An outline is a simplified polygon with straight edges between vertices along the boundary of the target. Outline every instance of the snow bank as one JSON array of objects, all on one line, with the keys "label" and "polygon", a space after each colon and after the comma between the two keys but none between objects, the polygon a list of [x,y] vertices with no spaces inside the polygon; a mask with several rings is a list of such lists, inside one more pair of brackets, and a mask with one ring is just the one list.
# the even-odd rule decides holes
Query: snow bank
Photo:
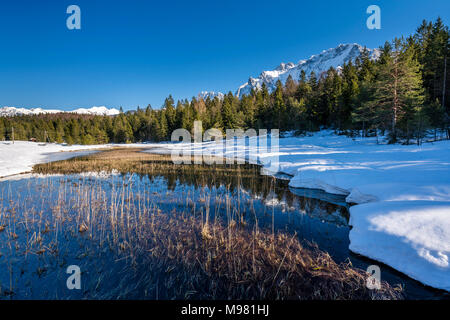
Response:
[{"label": "snow bank", "polygon": [[426,201],[386,201],[355,206],[350,209],[350,223],[353,227],[350,233],[350,250],[383,262],[417,280],[433,287],[444,289],[450,292],[450,202]]},{"label": "snow bank", "polygon": [[[113,145],[103,145],[81,146],[79,145],[67,146],[59,144],[43,144],[21,141],[16,141],[14,144],[8,141],[6,142],[0,142],[0,177],[4,177],[14,175],[31,171],[33,166],[37,164],[61,160],[66,160],[73,157],[91,154],[96,149],[115,146]],[[132,145],[120,145],[123,146],[143,146],[145,145],[134,144]]]},{"label": "snow bank", "polygon": [[[64,146],[56,144],[51,144],[41,145],[37,143],[17,141],[13,144],[9,142],[0,142],[0,177],[4,177],[31,171],[33,166],[36,164],[59,160],[64,160],[74,156],[86,154],[89,148],[90,149],[98,148],[100,146]],[[63,151],[69,151],[80,150],[84,148],[84,152],[60,152]]]}]

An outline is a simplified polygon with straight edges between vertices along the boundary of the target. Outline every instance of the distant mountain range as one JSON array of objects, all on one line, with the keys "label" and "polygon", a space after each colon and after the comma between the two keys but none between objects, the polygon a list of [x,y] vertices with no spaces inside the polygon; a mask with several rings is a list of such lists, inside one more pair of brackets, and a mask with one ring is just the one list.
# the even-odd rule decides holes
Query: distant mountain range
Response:
[{"label": "distant mountain range", "polygon": [[[289,76],[298,81],[302,69],[308,77],[311,72],[315,72],[318,77],[332,66],[339,71],[345,63],[350,61],[354,62],[356,58],[360,56],[364,49],[361,45],[354,43],[352,44],[341,44],[335,48],[331,48],[323,51],[319,54],[311,56],[309,59],[301,60],[296,64],[291,62],[287,63],[281,63],[276,69],[269,71],[264,71],[256,78],[250,77],[248,81],[237,89],[236,96],[240,97],[245,94],[249,94],[252,89],[260,90],[264,82],[270,92],[275,89],[277,80],[281,80],[284,84]],[[99,107],[94,107],[87,109],[82,108],[71,111],[54,110],[50,110],[39,108],[30,109],[9,107],[0,108],[0,116],[26,115],[56,113],[70,113],[113,116],[119,114],[119,110],[113,108],[109,109],[104,106]],[[224,95],[222,92],[208,91],[203,91],[197,96],[204,99],[208,98],[212,99],[216,97],[223,99]],[[380,54],[380,49],[368,49],[369,57],[373,60],[379,59]]]},{"label": "distant mountain range", "polygon": [[87,108],[81,108],[71,111],[56,110],[37,108],[28,109],[24,108],[4,107],[0,108],[0,116],[3,117],[21,115],[30,115],[45,114],[66,113],[70,113],[90,115],[105,115],[112,116],[117,115],[121,112],[119,110],[112,108],[110,109],[104,106],[94,107],[86,109]]}]

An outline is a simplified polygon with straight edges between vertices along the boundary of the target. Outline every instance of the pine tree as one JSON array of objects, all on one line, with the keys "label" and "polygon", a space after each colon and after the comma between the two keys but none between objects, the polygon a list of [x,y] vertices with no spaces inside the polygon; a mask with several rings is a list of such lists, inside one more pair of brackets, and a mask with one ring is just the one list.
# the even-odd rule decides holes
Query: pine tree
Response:
[{"label": "pine tree", "polygon": [[304,70],[301,70],[299,82],[297,89],[296,96],[297,100],[307,100],[309,96],[311,93],[312,89],[306,78],[306,74]]},{"label": "pine tree", "polygon": [[158,130],[157,135],[158,133],[158,140],[161,141],[168,140],[169,138],[169,130],[168,123],[165,110],[163,108],[159,113],[158,124],[157,128]]},{"label": "pine tree", "polygon": [[151,104],[148,104],[146,108],[146,109],[145,113],[148,118],[151,114],[153,110]]},{"label": "pine tree", "polygon": [[356,67],[359,71],[358,74],[358,78],[360,82],[365,81],[375,74],[374,73],[375,64],[370,58],[370,54],[366,47],[365,46],[360,56],[356,60]]},{"label": "pine tree", "polygon": [[0,118],[0,141],[3,141],[5,138],[5,126],[2,118]]},{"label": "pine tree", "polygon": [[379,109],[380,113],[389,112],[391,116],[390,124],[391,138],[391,142],[396,142],[397,138],[397,125],[403,116],[405,120],[404,125],[408,126],[410,118],[413,114],[419,111],[423,104],[424,97],[419,63],[414,58],[413,50],[405,45],[401,39],[394,39],[393,46],[393,51],[390,50],[391,46],[386,44],[381,58],[383,63],[379,65],[377,78],[374,84],[375,92],[373,98]]},{"label": "pine tree", "polygon": [[232,98],[228,93],[224,98],[224,100],[222,106],[221,116],[222,120],[222,126],[225,130],[235,128],[235,115],[233,111]]},{"label": "pine tree", "polygon": [[435,101],[437,99],[442,102],[444,81],[445,59],[448,58],[449,46],[449,32],[447,27],[442,22],[441,18],[438,18],[436,22],[432,26],[431,31],[429,26],[425,30],[423,49],[421,56],[423,67],[423,78],[425,87],[426,87],[431,101]]},{"label": "pine tree", "polygon": [[250,95],[242,97],[240,105],[241,105],[241,110],[244,115],[245,127],[248,128],[254,128],[255,122],[255,110],[254,99],[252,95]]},{"label": "pine tree", "polygon": [[169,95],[169,97],[165,99],[165,101],[163,107],[166,116],[168,129],[169,132],[173,132],[176,128],[177,130],[176,123],[176,111],[174,105],[174,101],[171,95]]},{"label": "pine tree", "polygon": [[[76,144],[81,143],[80,135],[80,131],[79,122],[75,119],[73,120],[72,120],[69,126],[70,128],[70,136],[72,143],[69,144],[71,144],[75,143]],[[34,136],[37,136],[35,133]]]},{"label": "pine tree", "polygon": [[335,128],[341,128],[342,106],[342,80],[335,69],[331,67],[327,72],[326,78],[324,79],[323,102],[325,107],[322,112],[323,124],[331,125]]},{"label": "pine tree", "polygon": [[273,116],[278,129],[283,130],[285,129],[284,123],[284,119],[286,112],[286,107],[283,100],[283,87],[282,83],[279,79],[276,83],[276,88],[273,95],[274,104],[273,107]]},{"label": "pine tree", "polygon": [[258,90],[255,103],[257,107],[257,128],[262,129],[273,128],[273,118],[271,112],[271,108],[270,95],[267,88],[267,85],[263,82],[262,87],[261,85],[261,90]]},{"label": "pine tree", "polygon": [[438,99],[437,99],[433,102],[429,102],[424,105],[424,113],[429,122],[430,126],[433,128],[434,138],[435,142],[437,139],[437,134],[439,129],[445,129],[446,124],[446,114],[445,110],[442,105]]},{"label": "pine tree", "polygon": [[183,128],[183,122],[182,124],[183,116],[183,109],[184,107],[181,101],[177,101],[177,103],[175,111],[175,127],[178,128]]},{"label": "pine tree", "polygon": [[308,120],[308,131],[313,131],[323,122],[319,119],[319,115],[320,93],[319,84],[315,72],[311,72],[308,81],[308,86],[310,89],[310,93],[306,101],[307,114]]},{"label": "pine tree", "polygon": [[339,120],[339,129],[341,130],[345,128],[348,129],[351,125],[351,115],[352,113],[359,94],[359,84],[357,70],[355,66],[350,62],[348,64],[344,64],[342,72],[343,83],[342,84],[342,105],[338,116]]},{"label": "pine tree", "polygon": [[181,123],[182,121],[182,125],[181,127],[191,132],[192,132],[194,119],[194,113],[193,109],[187,100],[186,102],[185,100],[182,117]]},{"label": "pine tree", "polygon": [[354,123],[359,124],[365,138],[367,135],[367,131],[374,129],[377,136],[378,131],[383,125],[389,117],[387,113],[384,108],[380,108],[374,98],[375,94],[375,89],[373,85],[372,78],[368,75],[366,75],[366,79],[363,79],[360,84],[360,89],[357,100],[357,104],[352,114],[352,119]]},{"label": "pine tree", "polygon": [[270,95],[266,84],[264,81],[261,87],[262,97],[266,102],[268,100]]},{"label": "pine tree", "polygon": [[438,100],[442,107],[436,108],[437,112],[443,109],[445,112],[444,127],[447,126],[447,135],[450,140],[450,102],[448,98],[449,88],[450,69],[449,65],[449,51],[450,53],[449,42],[450,34],[447,26],[444,25],[441,18],[438,18],[435,23],[423,21],[412,38],[412,42],[417,52],[417,56],[419,61],[422,66],[423,82],[427,95],[427,103],[428,107],[435,106]]},{"label": "pine tree", "polygon": [[285,83],[285,88],[284,92],[285,96],[290,97],[288,96],[293,96],[297,89],[297,84],[295,80],[293,79],[291,75],[289,75]]},{"label": "pine tree", "polygon": [[58,143],[62,143],[64,140],[64,129],[63,124],[60,118],[56,120],[55,132],[55,136],[54,141],[56,141]]}]

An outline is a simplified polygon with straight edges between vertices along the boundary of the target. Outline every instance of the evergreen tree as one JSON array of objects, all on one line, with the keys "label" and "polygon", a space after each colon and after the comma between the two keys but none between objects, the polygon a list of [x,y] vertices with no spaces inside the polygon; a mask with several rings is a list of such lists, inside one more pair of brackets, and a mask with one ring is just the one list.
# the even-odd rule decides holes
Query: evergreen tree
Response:
[{"label": "evergreen tree", "polygon": [[401,39],[395,39],[393,43],[393,51],[390,50],[391,46],[386,44],[381,58],[383,63],[379,65],[377,78],[374,84],[375,92],[373,97],[374,101],[379,107],[381,113],[389,112],[391,116],[390,124],[391,138],[391,142],[397,142],[397,124],[403,116],[406,119],[404,124],[408,125],[410,117],[422,107],[424,97],[420,70],[418,62],[414,58],[413,50],[406,47]]},{"label": "evergreen tree", "polygon": [[285,129],[284,124],[284,119],[286,112],[286,108],[283,99],[283,87],[282,83],[279,79],[276,83],[276,88],[273,95],[274,104],[273,105],[273,116],[275,120],[275,125],[276,125],[278,129],[283,130]]},{"label": "evergreen tree", "polygon": [[158,130],[157,135],[159,141],[169,140],[169,130],[167,118],[166,114],[165,109],[162,109],[159,113],[159,115],[157,129]]},{"label": "evergreen tree", "polygon": [[290,74],[286,81],[285,86],[285,90],[284,92],[286,97],[289,97],[294,95],[297,89],[297,84]]},{"label": "evergreen tree", "polygon": [[355,124],[359,124],[359,126],[362,130],[364,138],[367,134],[367,131],[374,129],[376,134],[378,134],[378,130],[383,128],[383,125],[389,117],[387,111],[386,113],[385,108],[379,108],[374,98],[375,94],[375,89],[371,80],[370,75],[366,75],[366,79],[362,79],[364,80],[360,83],[360,90],[358,95],[357,104],[352,114],[352,119]]},{"label": "evergreen tree", "polygon": [[177,130],[176,123],[176,111],[174,105],[174,101],[171,95],[169,95],[169,97],[165,99],[164,106],[163,104],[163,108],[165,111],[165,115],[167,120],[168,132],[173,132],[176,128]]},{"label": "evergreen tree", "polygon": [[255,122],[255,110],[254,99],[252,95],[247,95],[249,96],[244,96],[241,100],[241,110],[244,116],[244,124],[246,128],[254,128]]},{"label": "evergreen tree", "polygon": [[335,128],[341,128],[342,106],[342,78],[340,77],[335,69],[331,67],[328,71],[325,79],[324,79],[323,102],[325,106],[322,112],[323,124],[331,125]]},{"label": "evergreen tree", "polygon": [[366,47],[365,46],[360,56],[356,61],[356,66],[359,71],[358,74],[359,81],[361,82],[366,80],[375,74],[374,73],[375,64],[370,58],[370,54]]},{"label": "evergreen tree", "polygon": [[340,111],[338,116],[339,122],[338,127],[341,131],[345,128],[350,128],[352,120],[351,117],[357,98],[359,94],[359,83],[357,70],[355,66],[350,62],[348,64],[344,64],[342,72],[342,89],[341,106]]},{"label": "evergreen tree", "polygon": [[438,99],[433,102],[429,102],[424,105],[424,109],[423,111],[426,118],[429,122],[430,127],[433,127],[434,139],[436,142],[437,138],[438,130],[441,129],[445,130],[447,125],[446,112],[442,105]]},{"label": "evergreen tree", "polygon": [[235,115],[233,111],[233,104],[232,100],[234,98],[228,94],[224,97],[224,100],[222,106],[221,119],[222,117],[222,126],[225,130],[235,128]]},{"label": "evergreen tree", "polygon": [[297,100],[307,100],[311,94],[312,88],[309,82],[308,82],[306,78],[306,74],[304,70],[301,70],[299,83],[297,89],[296,96]]},{"label": "evergreen tree", "polygon": [[0,141],[3,141],[5,138],[5,128],[3,120],[0,117]]}]

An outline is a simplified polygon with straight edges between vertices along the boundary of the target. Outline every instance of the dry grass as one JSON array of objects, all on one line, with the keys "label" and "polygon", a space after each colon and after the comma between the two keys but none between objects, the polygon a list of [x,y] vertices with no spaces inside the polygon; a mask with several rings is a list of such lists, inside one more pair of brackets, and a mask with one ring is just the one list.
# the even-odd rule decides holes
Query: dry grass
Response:
[{"label": "dry grass", "polygon": [[220,174],[231,174],[237,171],[241,174],[245,174],[242,168],[260,168],[256,166],[248,164],[236,165],[229,165],[185,164],[174,164],[170,155],[164,155],[141,152],[145,149],[135,148],[115,148],[86,156],[73,158],[68,160],[59,161],[42,164],[37,165],[33,167],[33,172],[43,174],[74,174],[86,172],[110,172],[117,171],[124,174],[130,173],[145,174],[152,174],[156,173],[161,174],[165,172],[175,172],[181,175],[195,171],[197,174],[202,172]]},{"label": "dry grass", "polygon": [[367,276],[363,271],[352,268],[350,264],[336,264],[329,255],[317,249],[311,250],[303,247],[295,234],[278,233],[274,235],[269,232],[255,230],[251,231],[238,227],[233,222],[226,225],[216,222],[211,225],[207,225],[192,217],[182,219],[164,214],[155,219],[150,237],[144,239],[145,247],[151,247],[152,254],[147,257],[148,261],[158,260],[161,276],[159,282],[168,299],[181,299],[185,298],[206,299],[297,299],[305,300],[316,299],[326,300],[357,299],[401,299],[401,292],[384,283],[381,290],[374,291],[367,289],[365,285]]}]

